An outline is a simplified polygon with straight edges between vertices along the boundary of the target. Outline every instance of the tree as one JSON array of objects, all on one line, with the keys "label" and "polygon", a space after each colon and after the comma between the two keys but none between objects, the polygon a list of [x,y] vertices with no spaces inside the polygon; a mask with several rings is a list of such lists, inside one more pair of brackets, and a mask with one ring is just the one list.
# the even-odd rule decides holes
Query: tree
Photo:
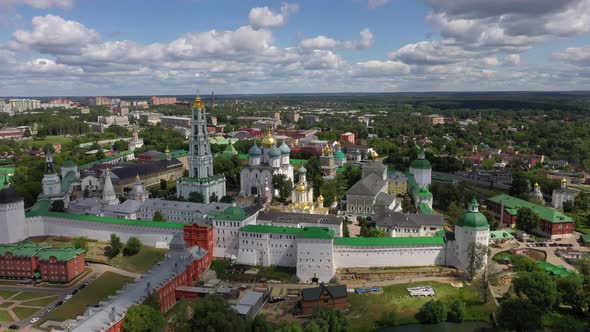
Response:
[{"label": "tree", "polygon": [[518,209],[517,215],[517,219],[516,224],[518,228],[527,232],[531,232],[538,228],[540,222],[540,218],[535,212],[530,209],[525,207],[522,207]]},{"label": "tree", "polygon": [[500,306],[497,313],[497,321],[500,327],[507,330],[524,331],[533,331],[540,330],[542,326],[542,312],[533,304],[528,300],[517,298],[511,298],[501,302]]},{"label": "tree", "polygon": [[140,240],[136,237],[130,237],[127,242],[125,247],[123,251],[123,255],[126,256],[132,256],[136,254],[141,250],[142,246],[142,244]]},{"label": "tree", "polygon": [[144,304],[151,307],[156,310],[160,311],[161,307],[160,304],[160,300],[159,296],[157,292],[152,291],[145,299],[144,302]]},{"label": "tree", "polygon": [[348,220],[347,217],[343,223],[343,237],[350,237],[350,232],[348,226]]},{"label": "tree", "polygon": [[367,237],[371,237],[376,238],[381,237],[385,237],[385,233],[383,230],[375,228],[372,229],[367,232]]},{"label": "tree", "polygon": [[189,304],[186,299],[180,299],[175,306],[171,309],[170,322],[170,327],[172,331],[179,332],[191,332],[190,325],[190,309]]},{"label": "tree", "polygon": [[347,319],[341,311],[333,308],[321,307],[312,317],[312,318],[306,325],[305,331],[339,332],[346,332],[349,324]]},{"label": "tree", "polygon": [[50,206],[50,211],[57,212],[65,212],[65,204],[63,200],[56,200],[52,202]]},{"label": "tree", "polygon": [[204,198],[202,194],[199,192],[192,192],[189,194],[188,201],[191,202],[198,203],[202,203],[204,202]]},{"label": "tree", "polygon": [[88,238],[86,237],[76,237],[73,242],[73,246],[77,249],[82,249],[86,251],[88,251]]},{"label": "tree", "polygon": [[270,323],[268,322],[263,314],[259,314],[253,319],[249,322],[249,326],[248,330],[250,331],[257,332],[273,332],[275,331],[272,327]]},{"label": "tree", "polygon": [[424,304],[416,315],[418,321],[423,324],[433,324],[441,322],[446,320],[446,314],[445,310],[444,305],[441,301],[435,300],[431,300]]},{"label": "tree", "polygon": [[516,279],[513,282],[514,289],[517,295],[525,295],[528,300],[542,311],[548,311],[557,303],[557,292],[554,280],[544,271],[535,271],[533,272],[518,272]]},{"label": "tree", "polygon": [[224,195],[226,196],[221,197],[220,202],[225,203],[233,203],[234,201],[234,197],[228,195]]},{"label": "tree", "polygon": [[484,210],[480,212],[482,212],[488,221],[490,228],[491,231],[498,230],[500,227],[500,223],[499,218],[495,217],[489,210]]},{"label": "tree", "polygon": [[123,330],[130,332],[161,332],[165,325],[164,315],[159,311],[147,305],[136,305],[129,308],[125,316],[123,323]]},{"label": "tree", "polygon": [[275,331],[276,332],[303,332],[303,330],[301,326],[296,322],[288,321],[282,321],[276,326]]},{"label": "tree", "polygon": [[480,243],[475,242],[471,242],[468,248],[468,261],[467,272],[470,279],[473,280],[475,277],[481,270],[485,266],[487,258],[488,247]]},{"label": "tree", "polygon": [[158,221],[162,222],[167,220],[166,219],[162,212],[158,210],[157,209],[154,213],[153,217],[153,221]]},{"label": "tree", "polygon": [[461,300],[457,298],[453,300],[452,300],[449,306],[449,310],[447,314],[447,319],[449,320],[447,321],[460,323],[461,322],[465,319],[466,312],[466,308],[465,303]]},{"label": "tree", "polygon": [[110,239],[110,248],[107,253],[107,254],[109,258],[113,258],[119,255],[120,252],[122,247],[122,244],[119,237],[114,234],[111,234]]},{"label": "tree", "polygon": [[280,198],[283,200],[285,200],[290,197],[291,194],[293,189],[293,185],[291,181],[291,180],[288,179],[286,175],[282,174],[275,174],[272,178],[272,185],[274,189],[278,190]]},{"label": "tree", "polygon": [[583,289],[583,280],[582,276],[576,273],[572,273],[572,274],[556,279],[556,285],[558,300],[559,304],[567,305],[571,306],[580,312],[581,310],[582,295],[579,291]]},{"label": "tree", "polygon": [[214,191],[209,198],[209,201],[212,202],[217,202],[218,200],[217,194]]},{"label": "tree", "polygon": [[126,151],[128,148],[128,144],[126,141],[122,140],[118,140],[113,144],[113,148],[118,151]]},{"label": "tree", "polygon": [[527,272],[540,271],[544,271],[542,267],[535,261],[527,256],[521,255],[512,255],[510,258],[513,269],[518,272],[523,271]]},{"label": "tree", "polygon": [[513,173],[513,174],[511,186],[509,191],[509,195],[522,198],[527,198],[522,196],[528,196],[529,188],[529,182],[525,175],[523,173],[519,172],[517,172]]},{"label": "tree", "polygon": [[191,326],[191,331],[195,332],[224,331],[246,331],[246,322],[238,316],[237,312],[230,308],[223,298],[218,295],[207,295],[206,297],[194,302],[193,307],[193,317],[190,322]]},{"label": "tree", "polygon": [[97,160],[101,160],[105,158],[105,155],[103,151],[103,148],[99,146],[97,153],[96,151],[96,156]]},{"label": "tree", "polygon": [[167,185],[168,187],[167,181],[164,179],[160,179],[160,190],[167,190]]}]

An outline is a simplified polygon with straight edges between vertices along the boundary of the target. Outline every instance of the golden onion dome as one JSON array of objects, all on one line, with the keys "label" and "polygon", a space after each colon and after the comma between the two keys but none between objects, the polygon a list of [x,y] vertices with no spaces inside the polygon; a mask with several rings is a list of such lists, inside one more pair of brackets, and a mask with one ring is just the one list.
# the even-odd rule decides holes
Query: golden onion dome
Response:
[{"label": "golden onion dome", "polygon": [[371,152],[371,156],[374,160],[375,159],[380,155],[375,151],[374,150]]},{"label": "golden onion dome", "polygon": [[307,191],[307,187],[306,187],[305,183],[299,183],[296,187],[296,191],[301,192],[305,192]]},{"label": "golden onion dome", "polygon": [[324,201],[324,197],[321,195],[319,195],[317,199],[318,202],[323,203]]},{"label": "golden onion dome", "polygon": [[332,150],[330,146],[328,145],[330,144],[326,144],[322,149],[322,153],[325,154],[332,154]]},{"label": "golden onion dome", "polygon": [[271,132],[269,131],[262,141],[262,146],[266,148],[270,148],[274,145],[276,144],[276,140],[273,136]]},{"label": "golden onion dome", "polygon": [[566,184],[567,182],[568,181],[564,178],[561,179],[561,184]]}]

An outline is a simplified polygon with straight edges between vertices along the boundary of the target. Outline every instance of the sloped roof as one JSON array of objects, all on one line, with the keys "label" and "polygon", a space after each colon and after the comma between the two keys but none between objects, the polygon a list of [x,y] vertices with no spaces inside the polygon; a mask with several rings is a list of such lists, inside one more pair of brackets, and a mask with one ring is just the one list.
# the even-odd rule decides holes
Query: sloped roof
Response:
[{"label": "sloped roof", "polygon": [[391,228],[396,227],[407,227],[418,228],[422,226],[437,226],[442,227],[444,224],[444,219],[441,215],[408,213],[394,212],[387,212],[387,213],[379,215],[373,217],[373,220],[378,227],[387,227]]},{"label": "sloped roof", "polygon": [[375,174],[371,173],[366,177],[360,180],[356,183],[347,191],[347,195],[363,195],[376,197],[379,193],[385,184],[387,180],[384,180]]},{"label": "sloped roof", "polygon": [[317,223],[318,225],[327,224],[332,224],[337,225],[342,223],[342,219],[338,217],[331,215],[324,215],[304,213],[292,213],[273,211],[260,211],[257,217],[257,220],[270,221],[280,223]]},{"label": "sloped roof", "polygon": [[323,239],[333,239],[334,237],[334,230],[330,228],[314,227],[305,227],[301,232],[297,234],[297,238],[302,238]]},{"label": "sloped roof", "polygon": [[36,256],[42,261],[48,260],[52,257],[55,257],[57,261],[67,262],[79,255],[84,253],[86,251],[82,249],[70,248],[63,248],[59,249],[55,248],[49,249],[43,249],[38,252]]},{"label": "sloped roof", "polygon": [[288,234],[296,234],[301,232],[302,228],[290,227],[284,227],[265,225],[247,225],[239,229],[244,232],[265,233]]},{"label": "sloped roof", "polygon": [[572,222],[573,220],[569,217],[558,211],[554,209],[539,205],[505,194],[501,194],[493,197],[488,198],[489,201],[499,204],[503,204],[507,212],[510,209],[517,209],[522,207],[526,207],[534,211],[541,219],[546,220],[552,223],[557,223]]},{"label": "sloped roof", "polygon": [[346,285],[335,285],[327,286],[322,283],[318,287],[308,288],[304,288],[302,291],[302,297],[303,301],[316,301],[320,299],[321,295],[324,291],[327,291],[329,295],[333,298],[343,298],[347,297],[347,289]]},{"label": "sloped roof", "polygon": [[393,237],[371,238],[362,237],[348,238],[334,238],[334,245],[351,246],[398,246],[421,245],[444,245],[444,237],[434,236],[436,237]]},{"label": "sloped roof", "polygon": [[127,165],[120,167],[111,169],[111,172],[116,175],[116,177],[122,180],[132,178],[134,179],[138,175],[143,178],[149,175],[164,171],[164,170],[175,167],[182,167],[182,163],[178,159],[174,159],[168,160],[164,159],[160,160],[146,162]]}]

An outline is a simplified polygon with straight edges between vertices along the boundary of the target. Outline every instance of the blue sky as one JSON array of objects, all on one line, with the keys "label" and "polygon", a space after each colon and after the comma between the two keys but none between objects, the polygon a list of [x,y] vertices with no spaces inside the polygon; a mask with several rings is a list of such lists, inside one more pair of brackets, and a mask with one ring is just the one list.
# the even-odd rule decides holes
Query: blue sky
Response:
[{"label": "blue sky", "polygon": [[364,0],[314,1],[144,0],[0,0],[0,95],[70,96],[79,95],[170,94],[192,93],[197,89],[227,93],[389,91],[570,90],[581,90],[590,88],[590,0]]}]

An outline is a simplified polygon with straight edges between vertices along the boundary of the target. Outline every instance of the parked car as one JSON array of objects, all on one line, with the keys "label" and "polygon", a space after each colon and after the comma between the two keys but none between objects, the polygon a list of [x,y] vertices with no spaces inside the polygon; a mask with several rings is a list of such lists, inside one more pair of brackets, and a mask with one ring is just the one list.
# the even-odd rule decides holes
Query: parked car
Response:
[{"label": "parked car", "polygon": [[74,296],[71,294],[69,294],[65,296],[64,300],[66,301],[72,298]]},{"label": "parked car", "polygon": [[33,317],[30,321],[31,324],[33,324],[37,322],[38,320],[39,322],[39,317]]},{"label": "parked car", "polygon": [[58,301],[55,305],[55,307],[61,306],[64,302],[62,301]]},{"label": "parked car", "polygon": [[74,295],[78,293],[79,291],[80,290],[76,289],[74,291],[73,290],[71,294]]},{"label": "parked car", "polygon": [[20,328],[20,326],[14,324],[12,325],[11,325],[7,328],[14,330],[19,330]]},{"label": "parked car", "polygon": [[77,289],[79,290],[83,289],[88,285],[85,284],[84,284],[80,285],[81,286]]}]

